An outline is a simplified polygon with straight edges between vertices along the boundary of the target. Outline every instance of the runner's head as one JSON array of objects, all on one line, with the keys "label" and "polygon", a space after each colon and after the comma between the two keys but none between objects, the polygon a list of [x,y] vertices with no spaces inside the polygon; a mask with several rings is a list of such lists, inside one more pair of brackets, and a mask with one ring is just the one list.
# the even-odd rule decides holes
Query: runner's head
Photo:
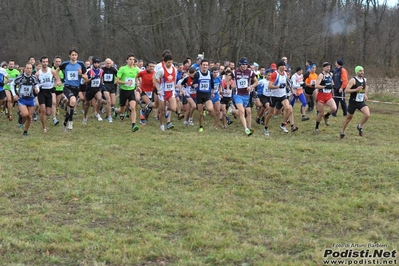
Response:
[{"label": "runner's head", "polygon": [[146,69],[148,73],[152,73],[150,72],[154,71],[155,65],[156,67],[156,62],[152,61],[148,62],[146,65]]},{"label": "runner's head", "polygon": [[40,63],[42,64],[42,68],[46,69],[48,67],[49,61],[47,56],[42,56],[40,59]]},{"label": "runner's head", "polygon": [[131,67],[134,66],[134,62],[135,58],[134,54],[128,54],[126,58],[127,65]]},{"label": "runner's head", "polygon": [[207,72],[209,64],[209,61],[206,59],[202,59],[200,63],[200,71],[203,73]]},{"label": "runner's head", "polygon": [[93,65],[94,69],[98,69],[100,65],[100,59],[97,57],[93,57],[92,60]]},{"label": "runner's head", "polygon": [[248,59],[246,57],[242,57],[239,61],[239,63],[241,70],[246,70],[248,67]]},{"label": "runner's head", "polygon": [[33,69],[33,65],[31,63],[27,63],[24,69],[24,73],[28,76],[30,76],[32,73]]},{"label": "runner's head", "polygon": [[310,71],[310,73],[315,73],[316,71],[317,66],[316,65],[314,62],[313,64],[309,65],[311,66]]},{"label": "runner's head", "polygon": [[13,60],[9,60],[8,65],[8,69],[12,70],[13,68],[14,70],[15,65],[15,61]]},{"label": "runner's head", "polygon": [[105,61],[105,67],[110,68],[113,66],[113,61],[109,58],[108,57]]},{"label": "runner's head", "polygon": [[53,61],[54,67],[56,68],[61,65],[61,61],[62,61],[60,56],[55,56],[55,57]]},{"label": "runner's head", "polygon": [[364,73],[364,68],[361,66],[356,66],[355,68],[355,72],[358,77],[363,77]]},{"label": "runner's head", "polygon": [[169,68],[173,65],[173,58],[171,54],[166,54],[163,59],[164,62],[166,67]]},{"label": "runner's head", "polygon": [[73,47],[73,49],[72,47],[69,51],[69,56],[70,60],[74,62],[77,61],[78,56],[78,52],[77,49]]},{"label": "runner's head", "polygon": [[325,73],[329,73],[331,68],[331,63],[328,62],[324,62],[322,66],[323,66],[323,70]]},{"label": "runner's head", "polygon": [[286,67],[286,65],[285,61],[281,59],[281,61],[280,59],[277,63],[277,69],[280,71],[284,71]]}]

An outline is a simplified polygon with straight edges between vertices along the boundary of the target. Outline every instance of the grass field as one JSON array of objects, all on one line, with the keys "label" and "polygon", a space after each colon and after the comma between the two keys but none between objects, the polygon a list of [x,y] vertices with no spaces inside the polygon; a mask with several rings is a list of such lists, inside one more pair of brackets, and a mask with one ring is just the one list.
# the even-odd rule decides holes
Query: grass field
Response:
[{"label": "grass field", "polygon": [[[132,134],[129,121],[99,122],[90,117],[87,125],[81,125],[81,114],[75,116],[74,130],[62,134],[60,126],[51,127],[46,135],[42,133],[40,122],[33,122],[28,137],[22,137],[22,132],[15,121],[9,122],[3,114],[0,118],[1,152],[0,159],[0,265],[280,265],[323,265],[325,249],[345,251],[336,244],[358,244],[379,243],[387,246],[384,250],[397,250],[399,241],[399,193],[398,105],[370,103],[371,118],[364,127],[365,137],[358,137],[356,127],[361,118],[360,111],[349,125],[345,139],[338,140],[343,118],[341,113],[330,121],[330,126],[321,125],[319,135],[313,135],[314,117],[308,122],[300,122],[299,103],[294,107],[299,132],[284,134],[279,129],[280,118],[272,120],[270,127],[270,137],[263,136],[262,127],[254,123],[255,131],[254,136],[246,137],[238,119],[226,130],[211,130],[212,120],[206,116],[204,133],[199,133],[197,127],[185,127],[174,117],[175,129],[161,133],[158,124],[151,118],[147,126]],[[388,99],[383,95],[379,95],[380,99]]]}]

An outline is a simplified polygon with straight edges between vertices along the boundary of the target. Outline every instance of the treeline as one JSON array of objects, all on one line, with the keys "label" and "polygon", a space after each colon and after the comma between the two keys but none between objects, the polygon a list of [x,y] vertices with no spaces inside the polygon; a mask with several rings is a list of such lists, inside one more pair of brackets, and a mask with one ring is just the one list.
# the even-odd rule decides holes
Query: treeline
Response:
[{"label": "treeline", "polygon": [[19,63],[26,61],[31,54],[37,58],[44,54],[51,56],[60,55],[67,59],[67,51],[72,45],[80,49],[80,58],[85,59],[92,54],[103,58],[110,57],[120,64],[127,53],[132,52],[139,58],[146,60],[159,60],[162,51],[167,48],[172,51],[176,60],[181,62],[187,56],[195,57],[199,53],[204,53],[206,58],[219,61],[230,60],[236,62],[242,56],[247,56],[250,61],[265,65],[275,61],[283,56],[287,56],[291,66],[304,65],[305,59],[311,59],[320,64],[324,61],[333,61],[341,58],[350,67],[360,64],[372,71],[374,75],[385,76],[394,76],[399,65],[398,55],[399,39],[397,27],[399,23],[399,7],[388,7],[385,0],[211,0],[38,0],[26,1],[0,0],[0,14],[2,29],[0,60],[16,59]]}]

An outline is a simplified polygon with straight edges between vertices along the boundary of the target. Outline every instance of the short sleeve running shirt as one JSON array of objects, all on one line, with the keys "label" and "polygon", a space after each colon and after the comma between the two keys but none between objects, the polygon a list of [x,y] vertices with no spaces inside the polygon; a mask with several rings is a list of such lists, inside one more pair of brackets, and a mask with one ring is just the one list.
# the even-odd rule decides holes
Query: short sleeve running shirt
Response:
[{"label": "short sleeve running shirt", "polygon": [[83,62],[81,61],[75,61],[77,62],[73,63],[70,61],[64,61],[58,68],[64,72],[65,84],[66,85],[74,87],[78,87],[80,86],[82,77],[79,74],[79,69],[81,70],[81,74],[85,74],[87,70]]},{"label": "short sleeve running shirt", "polygon": [[124,65],[126,66],[122,66],[118,71],[117,76],[121,81],[127,82],[131,81],[132,82],[130,86],[126,84],[121,84],[120,87],[123,90],[134,90],[136,87],[136,77],[138,76],[139,70],[137,67],[133,66],[134,67],[129,67],[128,65]]},{"label": "short sleeve running shirt", "polygon": [[10,81],[9,83],[4,85],[4,89],[6,90],[10,90],[10,84],[14,79],[20,75],[20,72],[16,69],[6,69],[5,71],[7,72],[8,76],[8,77]]}]

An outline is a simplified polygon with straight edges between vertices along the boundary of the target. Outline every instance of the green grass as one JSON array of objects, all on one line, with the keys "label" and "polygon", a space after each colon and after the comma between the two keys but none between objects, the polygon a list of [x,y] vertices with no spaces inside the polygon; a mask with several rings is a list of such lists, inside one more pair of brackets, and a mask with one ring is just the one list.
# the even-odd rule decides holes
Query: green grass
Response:
[{"label": "green grass", "polygon": [[270,126],[270,138],[264,137],[261,126],[254,124],[256,130],[253,136],[246,137],[238,119],[226,130],[211,131],[212,121],[206,116],[204,133],[198,133],[197,122],[195,127],[185,127],[174,116],[175,130],[160,132],[158,124],[151,118],[147,126],[132,134],[129,121],[99,122],[90,117],[88,125],[81,125],[81,114],[76,117],[73,132],[62,133],[60,127],[50,127],[47,135],[42,134],[40,122],[33,122],[28,137],[24,138],[15,121],[10,123],[4,115],[0,117],[1,146],[0,165],[0,265],[322,265],[323,250],[337,243],[355,243],[364,244],[376,242],[388,245],[388,250],[398,249],[399,182],[398,177],[398,106],[370,102],[371,118],[364,128],[364,138],[357,136],[356,126],[362,115],[358,111],[348,127],[345,140],[338,140],[343,118],[340,111],[337,118],[331,118],[330,126],[321,125],[319,136],[313,135],[314,117],[308,122],[300,122],[299,103],[294,107],[299,132],[283,134],[278,128],[281,118],[273,119]]}]

